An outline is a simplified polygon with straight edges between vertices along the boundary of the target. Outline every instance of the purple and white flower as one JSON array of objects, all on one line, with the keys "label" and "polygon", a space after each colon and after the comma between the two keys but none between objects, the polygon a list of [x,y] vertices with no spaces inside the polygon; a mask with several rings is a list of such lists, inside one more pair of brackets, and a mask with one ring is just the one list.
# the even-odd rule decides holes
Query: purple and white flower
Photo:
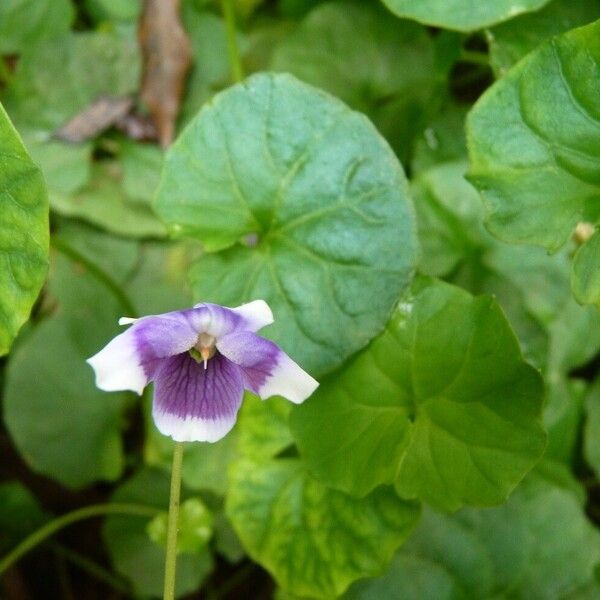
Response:
[{"label": "purple and white flower", "polygon": [[274,320],[268,304],[260,299],[235,308],[229,308],[207,303],[199,304],[190,309],[135,319],[121,318],[119,324],[131,324],[128,330],[114,338],[99,352],[87,361],[95,370],[97,387],[105,391],[132,390],[140,394],[148,383],[154,382],[153,417],[158,430],[178,441],[217,441],[226,435],[234,426],[245,388],[263,398],[280,395],[295,403],[302,403],[319,384],[274,343],[254,333]]}]

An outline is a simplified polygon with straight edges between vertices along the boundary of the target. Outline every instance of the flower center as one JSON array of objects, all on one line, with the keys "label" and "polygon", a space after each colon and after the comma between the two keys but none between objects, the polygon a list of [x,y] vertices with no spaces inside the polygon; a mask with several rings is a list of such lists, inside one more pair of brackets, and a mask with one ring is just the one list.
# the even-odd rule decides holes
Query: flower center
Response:
[{"label": "flower center", "polygon": [[193,348],[190,351],[191,355],[198,361],[203,361],[205,370],[207,367],[207,361],[215,355],[216,351],[216,338],[206,333],[201,333],[198,337],[197,341]]}]

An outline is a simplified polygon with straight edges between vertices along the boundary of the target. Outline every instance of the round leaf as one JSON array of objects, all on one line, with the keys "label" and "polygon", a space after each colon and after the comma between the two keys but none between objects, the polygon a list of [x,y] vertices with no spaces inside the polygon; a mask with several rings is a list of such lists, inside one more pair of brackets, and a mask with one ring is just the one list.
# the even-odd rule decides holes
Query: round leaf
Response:
[{"label": "round leaf", "polygon": [[27,319],[45,278],[47,269],[49,236],[48,226],[48,199],[42,175],[28,155],[17,133],[0,104],[0,317],[0,356],[7,353],[14,338],[20,328]]},{"label": "round leaf", "polygon": [[504,21],[522,13],[536,10],[547,4],[550,0],[382,0],[385,5],[399,17],[413,19],[425,24],[455,30],[468,32]]},{"label": "round leaf", "polygon": [[301,452],[314,474],[327,483],[354,494],[363,495],[380,484],[394,482],[399,493],[404,497],[421,499],[442,509],[454,510],[465,504],[486,506],[501,503],[542,454],[546,439],[539,423],[543,390],[540,375],[523,361],[516,339],[498,305],[489,297],[474,298],[457,288],[430,280],[422,280],[403,299],[384,332],[342,369],[325,381],[310,399],[291,414],[290,423]]},{"label": "round leaf", "polygon": [[358,500],[324,486],[305,473],[298,459],[282,459],[262,462],[240,460],[232,466],[232,485],[227,500],[227,513],[250,556],[271,572],[280,585],[300,596],[329,598],[339,596],[355,579],[379,574],[391,558],[394,551],[409,534],[419,515],[418,505],[401,501],[390,488],[382,488],[366,498]]},{"label": "round leaf", "polygon": [[255,298],[264,298],[273,310],[277,322],[267,330],[269,336],[279,343],[311,373],[320,374],[337,366],[381,330],[397,298],[412,277],[417,247],[413,214],[404,174],[392,151],[365,117],[352,111],[337,100],[286,75],[261,74],[222,93],[206,106],[168,151],[156,203],[157,210],[174,232],[199,238],[207,250],[221,252],[200,258],[192,274],[196,298],[234,306]]}]

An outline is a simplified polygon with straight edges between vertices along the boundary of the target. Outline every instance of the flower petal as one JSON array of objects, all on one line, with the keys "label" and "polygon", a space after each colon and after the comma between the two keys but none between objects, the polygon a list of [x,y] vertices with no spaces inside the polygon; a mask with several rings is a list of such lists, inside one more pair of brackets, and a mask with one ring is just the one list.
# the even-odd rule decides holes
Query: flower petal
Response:
[{"label": "flower petal", "polygon": [[274,395],[280,395],[295,403],[300,403],[310,396],[318,386],[318,382],[309,375],[274,343],[250,332],[233,332],[217,340],[217,348],[220,353],[242,368],[244,376],[244,386],[264,399]]},{"label": "flower petal", "polygon": [[153,410],[153,417],[156,425],[160,432],[171,437],[176,441],[203,441],[214,442],[225,436],[231,429],[235,423],[244,392],[242,372],[240,368],[223,356],[217,354],[208,361],[206,370],[202,363],[197,363],[187,352],[164,360],[155,375],[155,384]]},{"label": "flower petal", "polygon": [[87,360],[94,370],[96,377],[96,386],[104,391],[131,390],[141,394],[148,381],[148,377],[140,363],[134,337],[129,330],[114,338],[99,352]]},{"label": "flower petal", "polygon": [[186,351],[194,345],[198,336],[198,327],[202,325],[206,311],[192,309],[141,318],[135,321],[129,329],[114,338],[99,352],[87,361],[93,368],[96,374],[96,386],[106,391],[124,390],[129,389],[141,394],[143,389],[152,377],[161,359]]},{"label": "flower petal", "polygon": [[235,331],[242,331],[244,330],[255,331],[269,324],[273,323],[273,314],[267,303],[263,300],[257,300],[235,308],[231,308],[209,303],[203,303],[195,305],[194,309],[204,310],[203,317],[203,331],[217,338],[221,337]]},{"label": "flower petal", "polygon": [[249,303],[247,303],[231,310],[242,317],[244,319],[245,323],[244,329],[255,332],[264,327],[274,322],[273,314],[267,303],[263,300],[256,300]]}]

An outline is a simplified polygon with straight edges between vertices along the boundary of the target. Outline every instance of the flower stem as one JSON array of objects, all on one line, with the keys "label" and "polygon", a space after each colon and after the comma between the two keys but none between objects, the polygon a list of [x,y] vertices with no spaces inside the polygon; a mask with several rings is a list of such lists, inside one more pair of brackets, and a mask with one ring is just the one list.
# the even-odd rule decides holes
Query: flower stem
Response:
[{"label": "flower stem", "polygon": [[182,464],[184,444],[180,442],[176,442],[174,447],[171,478],[169,510],[168,517],[164,586],[164,600],[174,600],[175,596],[177,545],[178,522],[180,499],[181,482]]},{"label": "flower stem", "polygon": [[10,552],[0,560],[0,575],[24,555],[59,530],[75,522],[92,517],[108,514],[133,515],[153,517],[157,514],[158,509],[147,506],[132,504],[115,504],[105,504],[91,505],[60,516],[50,521],[27,537]]},{"label": "flower stem", "polygon": [[241,82],[244,78],[244,74],[237,41],[237,33],[235,19],[235,15],[233,7],[232,0],[222,0],[222,8],[226,23],[227,38],[229,57],[231,68],[232,77],[235,82]]}]

